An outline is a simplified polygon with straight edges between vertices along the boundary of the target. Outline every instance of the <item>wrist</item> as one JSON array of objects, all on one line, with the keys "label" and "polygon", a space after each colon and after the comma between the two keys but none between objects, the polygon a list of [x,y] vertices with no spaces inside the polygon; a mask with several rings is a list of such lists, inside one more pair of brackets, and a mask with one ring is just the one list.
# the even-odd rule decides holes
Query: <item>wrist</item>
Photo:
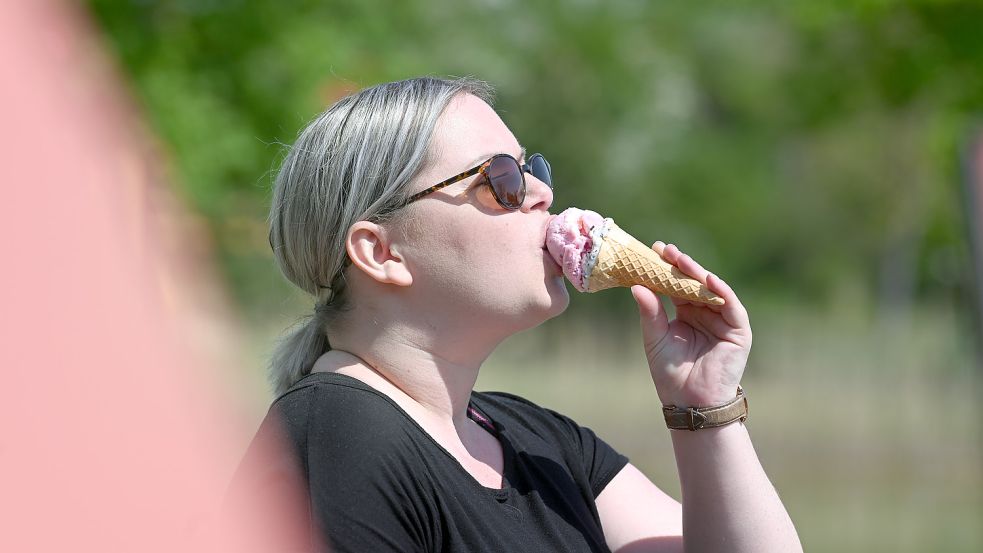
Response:
[{"label": "wrist", "polygon": [[694,407],[690,406],[680,406],[675,404],[663,405],[662,410],[667,427],[673,430],[687,430],[692,431],[726,426],[739,421],[743,423],[748,418],[748,401],[742,387],[738,384],[736,392],[728,401],[714,405]]},{"label": "wrist", "polygon": [[[740,385],[736,383],[731,385],[723,385],[711,390],[701,390],[696,392],[680,390],[677,390],[673,393],[658,393],[659,398],[663,406],[667,406],[671,405],[683,408],[701,408],[717,406],[730,402],[735,398],[735,391]],[[669,384],[661,388],[657,385],[657,393],[661,389],[670,389],[672,388]]]}]

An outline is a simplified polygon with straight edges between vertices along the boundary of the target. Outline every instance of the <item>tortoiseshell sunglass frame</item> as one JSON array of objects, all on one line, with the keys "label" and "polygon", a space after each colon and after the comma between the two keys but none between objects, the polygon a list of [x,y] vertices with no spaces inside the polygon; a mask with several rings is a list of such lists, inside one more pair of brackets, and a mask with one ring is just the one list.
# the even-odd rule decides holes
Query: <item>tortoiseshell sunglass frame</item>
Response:
[{"label": "tortoiseshell sunglass frame", "polygon": [[[474,175],[481,173],[488,180],[496,200],[503,208],[514,211],[521,207],[526,192],[525,173],[533,174],[531,162],[537,157],[543,161],[546,167],[549,178],[544,182],[552,189],[551,174],[551,166],[542,154],[537,153],[530,156],[525,164],[521,164],[512,156],[504,153],[495,155],[479,165],[434,185],[413,195],[403,204],[404,206],[436,191]],[[503,157],[508,158],[518,167],[522,185],[522,197],[517,205],[510,205],[501,198],[497,189],[491,184],[491,180],[487,175],[486,171],[495,160]]]}]

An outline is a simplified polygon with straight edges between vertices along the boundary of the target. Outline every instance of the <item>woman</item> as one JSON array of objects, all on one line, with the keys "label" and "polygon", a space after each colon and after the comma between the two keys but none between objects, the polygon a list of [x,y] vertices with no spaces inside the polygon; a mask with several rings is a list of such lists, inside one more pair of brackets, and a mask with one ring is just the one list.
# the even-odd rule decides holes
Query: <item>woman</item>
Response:
[{"label": "woman", "polygon": [[[334,551],[660,551],[771,551],[800,551],[794,527],[758,461],[741,420],[723,426],[671,432],[683,491],[680,506],[606,443],[570,419],[510,394],[472,392],[481,364],[506,337],[561,314],[570,302],[561,270],[543,247],[553,197],[548,164],[539,156],[529,156],[491,106],[490,87],[476,80],[421,78],[372,87],[340,100],[301,132],[276,177],[269,237],[280,269],[292,283],[317,297],[313,316],[279,343],[270,371],[278,395],[260,432],[282,432],[291,445],[288,452],[309,488],[312,526],[325,533]],[[751,332],[746,312],[730,287],[670,244],[661,250],[665,258],[724,298],[727,305],[715,309],[678,301],[677,318],[670,322],[655,295],[643,287],[631,289],[639,307],[648,362],[661,404],[682,407],[732,405],[750,348]]]}]

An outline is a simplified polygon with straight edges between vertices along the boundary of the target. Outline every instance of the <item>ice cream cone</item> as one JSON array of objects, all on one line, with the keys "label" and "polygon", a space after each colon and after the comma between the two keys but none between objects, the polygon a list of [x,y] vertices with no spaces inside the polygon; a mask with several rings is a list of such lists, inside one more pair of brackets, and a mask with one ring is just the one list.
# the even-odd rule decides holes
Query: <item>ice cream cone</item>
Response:
[{"label": "ice cream cone", "polygon": [[603,225],[592,230],[591,234],[599,248],[585,263],[584,271],[587,293],[615,287],[629,287],[636,284],[645,286],[657,293],[683,299],[715,305],[724,305],[724,300],[698,281],[682,273],[679,269],[667,262],[656,252],[620,228],[610,219],[605,219]]}]

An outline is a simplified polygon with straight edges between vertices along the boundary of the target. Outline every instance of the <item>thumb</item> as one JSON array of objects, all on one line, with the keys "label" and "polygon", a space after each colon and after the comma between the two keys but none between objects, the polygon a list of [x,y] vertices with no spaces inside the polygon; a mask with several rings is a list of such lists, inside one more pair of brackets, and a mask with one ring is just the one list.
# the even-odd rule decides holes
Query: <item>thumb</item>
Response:
[{"label": "thumb", "polygon": [[646,342],[660,341],[668,331],[669,322],[668,317],[657,295],[646,287],[639,285],[631,286],[631,292],[638,306],[643,335]]}]

